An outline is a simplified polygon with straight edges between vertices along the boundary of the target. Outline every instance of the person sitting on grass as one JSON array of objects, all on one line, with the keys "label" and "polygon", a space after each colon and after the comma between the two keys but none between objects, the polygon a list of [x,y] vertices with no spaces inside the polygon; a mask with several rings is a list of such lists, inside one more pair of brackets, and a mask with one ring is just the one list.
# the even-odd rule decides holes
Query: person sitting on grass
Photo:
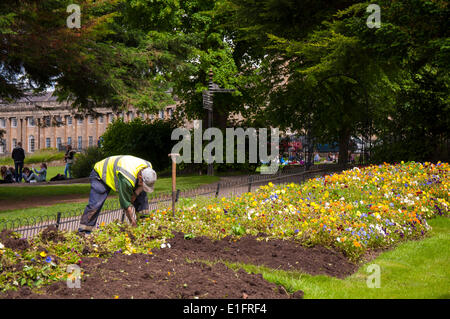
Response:
[{"label": "person sitting on grass", "polygon": [[2,166],[0,169],[0,173],[3,180],[0,180],[0,184],[12,183],[14,182],[14,178],[13,174],[10,169],[5,166]]},{"label": "person sitting on grass", "polygon": [[24,167],[22,171],[22,177],[26,183],[35,182],[36,182],[36,175],[32,173],[32,172],[28,167]]},{"label": "person sitting on grass", "polygon": [[32,174],[35,178],[37,182],[45,182],[46,180],[47,169],[47,165],[44,163],[43,162],[40,166],[41,169],[38,172],[35,168],[34,170],[34,166],[31,168],[35,171]]},{"label": "person sitting on grass", "polygon": [[16,171],[15,171],[14,167],[10,167],[8,168],[11,173],[13,177],[13,182],[15,182]]}]

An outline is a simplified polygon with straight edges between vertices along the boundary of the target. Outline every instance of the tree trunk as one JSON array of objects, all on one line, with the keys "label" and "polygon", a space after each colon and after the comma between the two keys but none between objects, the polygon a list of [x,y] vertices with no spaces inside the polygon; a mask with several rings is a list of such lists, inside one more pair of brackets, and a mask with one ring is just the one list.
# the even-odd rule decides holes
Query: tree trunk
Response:
[{"label": "tree trunk", "polygon": [[349,143],[351,135],[350,129],[347,127],[345,127],[341,129],[339,139],[339,157],[338,162],[339,166],[344,167],[347,165],[349,157],[348,150],[349,152]]}]

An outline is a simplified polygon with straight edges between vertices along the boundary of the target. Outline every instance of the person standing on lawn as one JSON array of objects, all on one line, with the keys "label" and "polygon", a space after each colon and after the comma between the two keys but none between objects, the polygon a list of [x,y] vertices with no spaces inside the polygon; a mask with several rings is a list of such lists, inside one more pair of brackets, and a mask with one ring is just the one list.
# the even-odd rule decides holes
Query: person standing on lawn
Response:
[{"label": "person standing on lawn", "polygon": [[136,226],[136,221],[132,214],[134,206],[136,212],[148,210],[148,201],[146,193],[150,193],[154,191],[154,185],[158,176],[148,161],[129,155],[120,155],[109,157],[96,163],[89,177],[90,179],[91,187],[88,205],[87,205],[81,218],[80,225],[78,232],[88,234],[92,231],[96,224],[99,214],[106,199],[111,189],[118,193],[120,205],[124,209],[129,220],[132,226]]},{"label": "person standing on lawn", "polygon": [[13,148],[12,157],[13,161],[14,159],[15,167],[15,180],[16,182],[20,182],[22,178],[22,172],[24,165],[25,153],[22,147],[22,143],[20,141],[14,149]]},{"label": "person standing on lawn", "polygon": [[72,149],[71,145],[67,145],[67,150],[64,157],[65,163],[66,163],[64,173],[66,180],[69,174],[69,178],[72,178],[71,167],[73,163],[75,153],[77,153]]}]

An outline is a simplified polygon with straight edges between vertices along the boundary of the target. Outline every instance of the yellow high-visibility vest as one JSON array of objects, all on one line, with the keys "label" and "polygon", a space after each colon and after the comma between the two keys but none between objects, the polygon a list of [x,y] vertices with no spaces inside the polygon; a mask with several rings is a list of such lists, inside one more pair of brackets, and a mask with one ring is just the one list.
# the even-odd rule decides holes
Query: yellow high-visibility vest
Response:
[{"label": "yellow high-visibility vest", "polygon": [[95,164],[94,169],[105,183],[107,185],[116,192],[118,189],[118,172],[122,173],[130,182],[133,187],[136,187],[138,173],[143,169],[148,167],[152,168],[150,162],[144,160],[133,156],[125,155],[121,155],[117,156],[112,156],[105,159]]}]

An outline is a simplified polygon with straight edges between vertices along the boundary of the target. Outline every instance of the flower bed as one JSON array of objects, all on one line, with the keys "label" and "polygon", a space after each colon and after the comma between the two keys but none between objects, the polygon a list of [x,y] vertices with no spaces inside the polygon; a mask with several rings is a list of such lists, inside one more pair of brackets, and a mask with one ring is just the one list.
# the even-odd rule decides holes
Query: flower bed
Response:
[{"label": "flower bed", "polygon": [[1,270],[0,275],[0,291],[22,286],[38,287],[44,284],[66,278],[66,267],[70,264],[81,264],[81,256],[87,256],[107,258],[115,254],[152,253],[156,249],[170,249],[165,240],[173,236],[172,231],[184,232],[186,239],[203,235],[217,240],[228,236],[239,237],[251,234],[266,233],[265,239],[279,238],[299,241],[306,245],[320,245],[344,252],[351,260],[358,261],[367,250],[390,247],[401,241],[425,236],[430,228],[425,220],[437,214],[448,216],[449,186],[448,176],[450,167],[447,163],[434,164],[409,162],[393,165],[386,164],[351,170],[310,180],[302,185],[292,184],[276,186],[270,183],[253,192],[235,198],[182,200],[177,208],[177,219],[172,219],[170,209],[153,212],[134,229],[116,222],[99,228],[93,235],[85,238],[72,233],[61,233],[50,229],[28,242],[18,239],[12,234],[3,231],[0,237]]},{"label": "flower bed", "polygon": [[[319,244],[342,251],[353,260],[358,260],[367,249],[388,247],[399,241],[423,236],[430,228],[425,220],[437,214],[448,216],[449,186],[449,165],[440,163],[436,165],[427,163],[423,164],[411,162],[405,164],[372,166],[362,169],[357,168],[340,173],[314,179],[302,185],[292,184],[277,186],[270,183],[253,193],[247,193],[237,198],[223,199],[219,202],[201,207],[194,205],[185,207],[177,213],[182,214],[181,231],[186,233],[205,234],[215,238],[220,238],[230,234],[239,235],[263,232],[274,238],[300,239],[306,244]],[[160,212],[160,214],[168,214],[171,212]]]}]

